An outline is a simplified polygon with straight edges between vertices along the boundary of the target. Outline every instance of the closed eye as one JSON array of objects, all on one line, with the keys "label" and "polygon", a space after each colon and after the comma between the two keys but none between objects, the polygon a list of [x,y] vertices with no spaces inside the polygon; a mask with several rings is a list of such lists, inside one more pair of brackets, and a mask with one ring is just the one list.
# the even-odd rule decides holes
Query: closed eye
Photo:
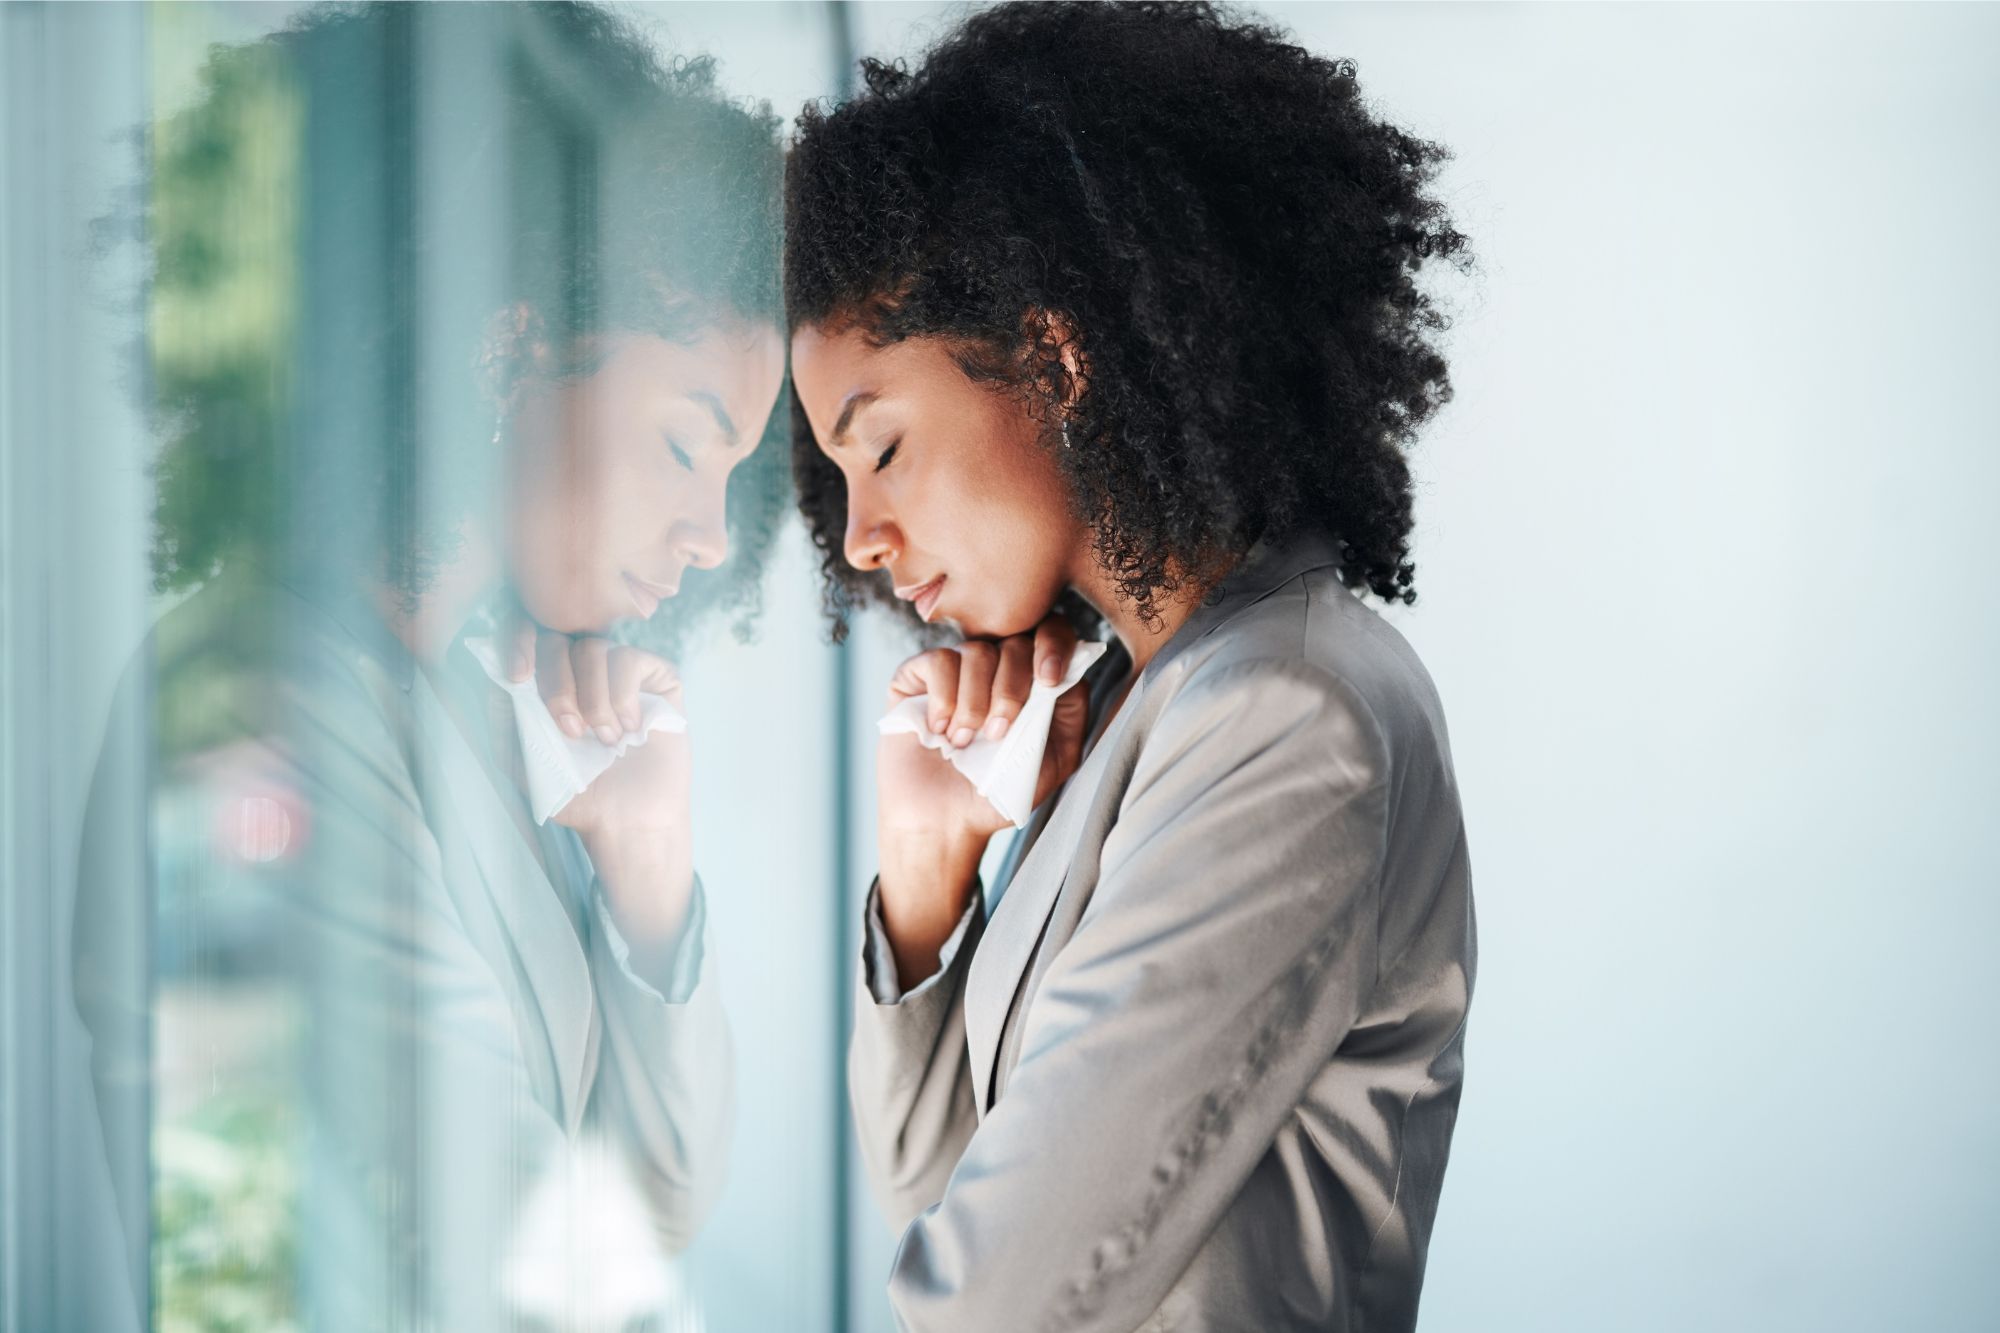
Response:
[{"label": "closed eye", "polygon": [[662,436],[674,456],[683,468],[691,472],[694,471],[694,465],[690,456],[672,435]]},{"label": "closed eye", "polygon": [[881,452],[874,470],[878,472],[886,468],[897,452],[901,442],[900,437]]}]

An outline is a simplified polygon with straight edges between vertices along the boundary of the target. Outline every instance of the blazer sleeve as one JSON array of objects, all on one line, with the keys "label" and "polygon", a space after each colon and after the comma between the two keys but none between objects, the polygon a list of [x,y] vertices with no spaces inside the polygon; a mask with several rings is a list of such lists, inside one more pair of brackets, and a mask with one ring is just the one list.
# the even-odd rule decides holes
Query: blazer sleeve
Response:
[{"label": "blazer sleeve", "polygon": [[703,883],[696,877],[686,926],[668,976],[642,976],[633,966],[628,946],[613,919],[601,882],[593,879],[592,968],[604,1023],[598,1070],[593,1092],[593,1114],[622,1150],[646,1199],[655,1228],[669,1253],[684,1250],[717,1204],[725,1177],[733,1127],[735,1069],[733,1047],[720,997]]},{"label": "blazer sleeve", "polygon": [[900,1228],[943,1195],[945,1182],[978,1124],[964,1021],[965,977],[986,921],[983,891],[977,882],[963,916],[941,950],[939,971],[905,993],[900,988],[879,908],[879,881],[870,885],[865,906],[864,959],[855,1002],[855,1018],[849,1053],[849,1090],[862,1161],[873,1195],[894,1228]]},{"label": "blazer sleeve", "polygon": [[1289,660],[1238,662],[1189,679],[1147,736],[1117,820],[1101,847],[1096,889],[1073,934],[1053,958],[1026,1012],[1018,1062],[938,1198],[905,1230],[888,1293],[902,1327],[913,1330],[1062,1329],[1130,1333],[1161,1304],[1356,1018],[1376,978],[1378,901],[1388,819],[1388,753],[1371,712],[1345,682],[1308,664]]},{"label": "blazer sleeve", "polygon": [[409,1309],[437,1327],[503,1327],[517,1312],[499,1277],[517,1265],[525,1215],[541,1208],[536,1186],[560,1167],[568,1146],[561,1126],[539,1102],[503,986],[468,937],[445,881],[440,849],[391,727],[347,699],[316,689],[296,699],[288,714],[292,780],[314,814],[303,856],[269,886],[286,908],[287,973],[298,982],[310,1018],[301,1059],[311,1144],[305,1192],[302,1273],[312,1323],[334,1328],[378,1325],[390,1310]]},{"label": "blazer sleeve", "polygon": [[[555,1318],[588,1291],[596,1301],[624,1301],[627,1316],[654,1313],[659,1292],[615,1281],[650,1244],[619,1229],[647,1228],[667,1252],[684,1248],[715,1205],[728,1160],[734,1061],[719,997],[704,887],[697,879],[682,947],[665,977],[637,971],[597,883],[592,883],[583,939],[599,1026],[596,1069],[581,1130],[572,1136],[546,1103],[532,1070],[541,1033],[521,1027],[510,995],[521,979],[499,973],[474,943],[418,791],[381,748],[392,736],[358,747],[368,729],[351,724],[319,735],[299,779],[313,795],[316,818],[308,872],[293,878],[301,956],[318,1028],[316,1063],[332,1072],[312,1088],[313,1112],[348,1163],[326,1177],[338,1213],[312,1234],[344,1242],[311,1248],[328,1327],[374,1326],[401,1300],[440,1329],[508,1327]],[[345,1198],[346,1179],[386,1182]]]},{"label": "blazer sleeve", "polygon": [[148,1309],[152,1253],[151,1160],[154,878],[149,832],[154,821],[149,685],[142,667],[148,651],[142,649],[120,678],[84,808],[72,909],[71,972],[74,1005],[87,1037],[89,1069],[112,1193],[120,1220],[127,1276],[137,1309]]}]

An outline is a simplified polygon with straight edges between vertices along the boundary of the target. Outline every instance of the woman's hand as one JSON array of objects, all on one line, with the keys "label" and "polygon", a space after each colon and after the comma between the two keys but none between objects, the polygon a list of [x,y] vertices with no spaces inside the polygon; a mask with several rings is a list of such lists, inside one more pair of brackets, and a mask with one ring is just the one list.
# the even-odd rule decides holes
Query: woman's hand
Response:
[{"label": "woman's hand", "polygon": [[[979,639],[914,655],[899,666],[888,687],[887,708],[918,695],[927,696],[929,728],[960,749],[977,738],[1001,739],[1025,704],[1035,680],[1059,681],[1078,642],[1074,629],[1062,618],[1050,617],[1033,631],[996,641]],[[878,828],[898,834],[927,835],[941,840],[988,839],[1009,824],[940,753],[925,748],[915,736],[901,733],[882,737],[878,745]],[[1087,693],[1075,688],[1060,696],[1032,802],[1037,806],[1076,769],[1087,725]]]},{"label": "woman's hand", "polygon": [[[692,889],[691,814],[691,748],[686,733],[652,732],[644,744],[632,747],[551,818],[577,831],[604,886],[618,924],[635,951],[670,947],[678,937]],[[681,681],[673,664],[651,653],[596,637],[570,637],[527,623],[516,623],[506,634],[513,679],[522,680],[532,671],[545,702],[565,733],[576,738],[593,733],[608,745],[641,725],[640,693],[658,694],[685,713]]]},{"label": "woman's hand", "polygon": [[[877,753],[879,888],[883,916],[897,960],[900,983],[905,990],[936,971],[939,949],[964,911],[987,842],[1009,822],[944,757],[907,732],[881,737]],[[929,697],[929,728],[961,747],[980,736],[999,740],[1024,706],[1035,680],[1059,681],[1078,642],[1074,629],[1062,618],[1050,617],[1030,633],[927,651],[903,661],[889,683],[888,707],[920,694]],[[1088,722],[1087,691],[1074,687],[1058,698],[1033,800],[1038,806],[1077,769]]]}]

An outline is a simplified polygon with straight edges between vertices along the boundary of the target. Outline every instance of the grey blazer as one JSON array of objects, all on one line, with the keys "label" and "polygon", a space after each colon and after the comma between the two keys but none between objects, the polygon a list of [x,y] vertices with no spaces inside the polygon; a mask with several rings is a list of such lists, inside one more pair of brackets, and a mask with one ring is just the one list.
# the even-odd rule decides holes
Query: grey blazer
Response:
[{"label": "grey blazer", "polygon": [[[1477,952],[1466,841],[1441,707],[1425,670],[1403,637],[1339,582],[1332,542],[1308,535],[1259,545],[1151,661],[1072,779],[1017,838],[993,904],[976,892],[933,977],[901,991],[871,885],[849,1071],[856,1126],[872,1191],[902,1234],[888,1293],[902,1328],[966,1333],[1038,1330],[1410,1330],[1459,1098],[1464,1030]],[[1094,669],[1099,700],[1130,662],[1116,650]]]},{"label": "grey blazer", "polygon": [[[533,826],[519,791],[451,720],[439,689],[491,690],[462,670],[433,682],[366,607],[231,575],[208,586],[156,626],[123,683],[121,716],[171,723],[172,681],[200,684],[213,735],[175,755],[137,726],[108,738],[87,820],[77,913],[75,998],[92,1038],[92,1070],[113,1162],[146,1151],[120,1139],[150,1132],[147,1046],[154,1001],[148,982],[146,923],[158,914],[160,938],[220,936],[254,927],[261,989],[298,1005],[300,1032],[284,1063],[207,1093],[216,1104],[279,1082],[300,1120],[300,1321],[330,1328],[507,1328],[540,1298],[509,1289],[521,1275],[574,1277],[578,1258],[566,1240],[602,1203],[606,1160],[636,1194],[664,1252],[683,1248],[717,1201],[731,1141],[733,1057],[698,885],[688,934],[672,976],[637,974],[575,834],[557,825]],[[175,871],[187,889],[152,902],[148,868],[101,854],[145,819],[189,821],[211,801],[199,762],[224,740],[260,756],[263,778],[293,790],[307,816],[292,854],[249,872],[207,863]],[[120,1198],[143,1263],[147,1210],[144,1198]],[[237,968],[188,978],[227,996]]]}]

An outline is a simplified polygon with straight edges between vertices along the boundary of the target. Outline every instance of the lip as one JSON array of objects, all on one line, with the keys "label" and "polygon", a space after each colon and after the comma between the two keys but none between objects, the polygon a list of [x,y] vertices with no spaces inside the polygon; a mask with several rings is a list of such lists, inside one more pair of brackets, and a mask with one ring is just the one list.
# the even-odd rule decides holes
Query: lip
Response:
[{"label": "lip", "polygon": [[663,601],[675,595],[678,586],[655,584],[624,571],[623,576],[627,584],[634,604],[642,619],[650,619]]},{"label": "lip", "polygon": [[928,623],[931,618],[946,578],[942,573],[923,583],[895,588],[894,593],[898,598],[910,601],[922,620]]}]

